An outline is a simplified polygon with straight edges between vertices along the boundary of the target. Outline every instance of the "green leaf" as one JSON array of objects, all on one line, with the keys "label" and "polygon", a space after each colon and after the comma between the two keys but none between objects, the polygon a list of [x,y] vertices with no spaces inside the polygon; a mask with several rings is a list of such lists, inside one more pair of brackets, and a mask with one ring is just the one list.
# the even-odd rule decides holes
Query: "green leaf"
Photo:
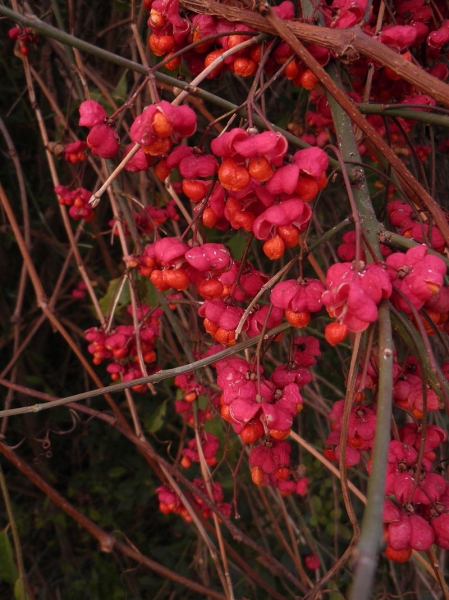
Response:
[{"label": "green leaf", "polygon": [[87,511],[89,517],[95,522],[100,522],[102,516],[101,512],[96,509],[97,508],[90,506]]},{"label": "green leaf", "polygon": [[122,287],[121,292],[120,288],[123,282],[122,278],[111,280],[107,291],[105,295],[99,301],[100,307],[104,313],[108,313],[113,305],[116,299],[117,294],[120,292],[120,296],[118,300],[116,305],[118,309],[122,308],[130,303],[130,296],[129,287],[126,282]]},{"label": "green leaf", "polygon": [[321,512],[322,508],[322,501],[320,497],[314,495],[311,499],[311,502],[314,512],[317,513]]},{"label": "green leaf", "polygon": [[167,401],[164,401],[156,410],[156,411],[146,416],[144,420],[144,425],[146,430],[154,433],[158,431],[162,427],[164,423],[166,412]]},{"label": "green leaf", "polygon": [[127,70],[123,74],[114,91],[111,95],[117,103],[122,103],[126,100],[127,96]]},{"label": "green leaf", "polygon": [[114,479],[118,478],[127,473],[127,469],[124,467],[120,466],[116,466],[108,470],[108,477]]},{"label": "green leaf", "polygon": [[344,539],[346,540],[350,540],[352,536],[352,532],[350,528],[341,524],[338,524],[338,535]]},{"label": "green leaf", "polygon": [[335,529],[334,524],[333,522],[330,522],[326,525],[325,530],[328,535],[333,537],[335,533]]},{"label": "green leaf", "polygon": [[[224,428],[222,423],[217,419],[210,419],[205,422],[204,427],[204,431],[212,434],[219,438],[222,443],[224,443],[226,436],[226,432]],[[232,439],[228,441],[232,444]]]},{"label": "green leaf", "polygon": [[149,278],[145,277],[143,280],[144,289],[143,291],[146,304],[153,307],[157,305],[158,301],[157,296],[156,289],[151,282]]},{"label": "green leaf", "polygon": [[23,597],[21,593],[20,578],[19,578],[15,581],[14,588],[14,596],[15,600],[29,600],[29,596],[25,591],[25,597]]},{"label": "green leaf", "polygon": [[0,532],[0,580],[6,581],[7,583],[14,584],[18,578],[18,573],[13,557],[13,550],[7,534],[7,530],[6,529]]},{"label": "green leaf", "polygon": [[248,237],[239,232],[237,232],[226,244],[231,252],[232,256],[238,259],[242,256],[247,242],[248,241]]},{"label": "green leaf", "polygon": [[43,378],[39,375],[27,374],[23,377],[25,382],[29,387],[36,387],[44,384]]}]

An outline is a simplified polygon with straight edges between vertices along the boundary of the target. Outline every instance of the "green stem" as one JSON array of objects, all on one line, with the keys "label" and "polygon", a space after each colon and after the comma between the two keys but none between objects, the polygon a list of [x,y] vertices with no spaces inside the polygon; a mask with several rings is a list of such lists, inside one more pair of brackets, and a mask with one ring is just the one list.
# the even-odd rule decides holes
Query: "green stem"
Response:
[{"label": "green stem", "polygon": [[0,486],[4,500],[6,510],[11,528],[17,563],[17,569],[20,583],[19,591],[20,589],[20,600],[27,600],[26,589],[26,583],[25,570],[22,552],[18,530],[7,487],[2,466],[0,461]]},{"label": "green stem", "polygon": [[382,542],[384,496],[388,450],[390,439],[390,429],[392,410],[392,398],[393,378],[392,374],[393,354],[393,342],[388,300],[383,300],[379,306],[379,380],[377,405],[376,428],[371,473],[368,481],[367,504],[363,516],[360,539],[356,551],[356,563],[353,582],[349,596],[349,600],[368,600],[371,596],[371,586],[377,566],[379,550]]},{"label": "green stem", "polygon": [[[109,62],[146,76],[149,71],[145,66],[89,43],[47,24],[35,17],[30,18],[20,14],[0,4],[0,14],[5,16],[27,27],[31,28],[41,35],[56,40],[65,45],[70,46]],[[159,72],[153,73],[157,80],[173,87],[187,91],[191,94],[197,96],[222,108],[227,111],[237,112],[240,116],[247,118],[247,111],[230,102],[211,93],[196,87],[191,87],[189,83]],[[292,145],[303,149],[311,146],[289,132],[275,125],[270,123],[274,131],[281,133]],[[257,115],[253,115],[254,124],[265,129],[265,123]],[[338,162],[330,158],[330,163],[333,169],[339,169]]]},{"label": "green stem", "polygon": [[309,246],[307,249],[310,254],[313,250],[323,243],[328,241],[335,235],[350,225],[352,225],[354,221],[351,217],[348,217],[327,231]]},{"label": "green stem", "polygon": [[[36,17],[30,18],[20,14],[0,4],[0,14],[4,15],[21,24],[32,29],[41,35],[55,40],[67,46],[76,48],[81,51],[122,67],[144,75],[148,75],[149,71],[147,67],[109,51],[80,39],[45,23]],[[190,89],[189,83],[156,71],[155,75],[156,79],[175,88],[180,88],[186,90],[227,110],[235,110],[236,106],[230,102],[200,89]]]},{"label": "green stem", "polygon": [[[130,381],[124,382],[78,394],[51,402],[47,404],[35,404],[30,406],[0,411],[0,418],[8,416],[31,413],[35,413],[55,407],[105,394],[117,392],[138,385],[150,383],[156,383],[180,374],[191,372],[207,366],[214,362],[235,354],[258,343],[260,336],[256,336],[213,355],[188,364],[170,369],[162,370],[150,376],[140,378]],[[266,332],[264,338],[267,339],[289,329],[290,325],[287,322]]]},{"label": "green stem", "polygon": [[[388,447],[390,439],[390,428],[392,405],[392,378],[393,344],[388,300],[383,300],[379,307],[379,387],[377,407],[377,417],[373,457],[373,463],[368,485],[367,505],[365,509],[362,524],[360,538],[355,551],[356,563],[354,578],[349,597],[350,600],[368,600],[371,596],[373,578],[376,569],[383,525],[382,519]],[[376,218],[370,196],[363,167],[354,164],[351,190],[356,213],[353,217],[359,220],[365,242],[372,254],[371,260],[382,260],[379,241],[380,224]],[[329,93],[328,100],[331,110],[340,150],[345,160],[361,161],[351,119]],[[334,64],[329,67],[328,72],[336,84],[342,87],[338,66]],[[358,185],[353,183],[358,180]]]},{"label": "green stem", "polygon": [[[381,227],[375,215],[370,196],[363,167],[359,165],[350,165],[348,168],[348,174],[352,183],[352,191],[355,205],[356,205],[358,216],[363,226],[363,235],[366,240],[378,259],[383,259],[380,252],[378,235]],[[358,163],[362,163],[357,144],[353,130],[353,124],[349,116],[336,101],[331,94],[327,93],[327,98],[331,111],[339,147],[345,161],[353,161]],[[327,70],[329,74],[336,84],[342,87],[338,66],[334,62]]]},{"label": "green stem", "polygon": [[[389,246],[395,247],[397,246],[407,250],[421,244],[411,239],[389,231],[381,229],[379,233],[379,237],[381,242]],[[430,248],[427,248],[427,253],[431,254],[436,256],[445,262],[445,263],[449,268],[449,259],[445,255],[438,252]]]},{"label": "green stem", "polygon": [[397,106],[390,106],[381,104],[367,103],[361,103],[357,105],[359,110],[363,114],[376,114],[388,117],[399,117],[425,123],[429,125],[436,125],[449,128],[449,116],[427,112],[423,112],[422,110],[406,108],[407,105]]}]

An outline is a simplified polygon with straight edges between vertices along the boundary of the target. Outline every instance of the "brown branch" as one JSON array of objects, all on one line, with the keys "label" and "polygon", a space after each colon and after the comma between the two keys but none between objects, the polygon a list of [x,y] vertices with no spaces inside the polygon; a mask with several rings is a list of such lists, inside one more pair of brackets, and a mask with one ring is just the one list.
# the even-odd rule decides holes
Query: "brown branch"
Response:
[{"label": "brown branch", "polygon": [[[429,94],[444,105],[449,107],[449,86],[412,63],[407,62],[402,56],[380,42],[366,34],[358,27],[347,29],[334,29],[312,25],[295,21],[282,21],[287,29],[295,36],[304,42],[320,45],[331,50],[337,58],[349,60],[356,60],[361,54],[387,67],[421,91]],[[220,3],[213,0],[180,0],[180,4],[189,10],[198,13],[218,16],[232,22],[240,22],[258,31],[274,35],[279,35],[278,31],[269,20],[252,11]]]},{"label": "brown branch", "polygon": [[[273,588],[253,569],[249,565],[243,557],[237,552],[234,549],[228,542],[224,541],[224,545],[226,552],[234,562],[238,564],[242,570],[244,570],[250,578],[254,580],[254,582],[261,586],[268,595],[270,599],[277,600],[285,600],[285,596],[279,593]],[[213,534],[215,535],[214,528],[210,523],[203,519],[205,528]]]},{"label": "brown branch", "polygon": [[[388,161],[399,177],[402,183],[414,197],[415,202],[426,207],[432,215],[436,224],[444,236],[447,245],[449,245],[449,226],[441,209],[437,203],[420,184],[390,147],[359,111],[347,95],[340,89],[317,61],[297,38],[287,26],[285,21],[281,20],[268,6],[268,12],[266,19],[273,27],[281,38],[289,45],[305,65],[309,68],[348,115],[366,135],[378,152],[378,155]],[[444,86],[449,92],[449,86]]]},{"label": "brown branch", "polygon": [[53,502],[77,522],[80,526],[91,534],[99,542],[101,551],[106,552],[118,551],[162,576],[208,597],[220,600],[227,600],[224,595],[176,573],[150,558],[142,554],[135,546],[131,546],[120,541],[113,535],[103,530],[87,517],[79,511],[58,492],[51,486],[11,449],[4,443],[0,441],[0,452]]}]

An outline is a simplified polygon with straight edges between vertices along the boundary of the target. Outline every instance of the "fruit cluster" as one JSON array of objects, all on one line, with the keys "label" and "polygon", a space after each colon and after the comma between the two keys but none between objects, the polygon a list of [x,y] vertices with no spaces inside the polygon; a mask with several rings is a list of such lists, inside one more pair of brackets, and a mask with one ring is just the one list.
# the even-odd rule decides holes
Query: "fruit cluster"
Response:
[{"label": "fruit cluster", "polygon": [[28,28],[24,27],[24,28],[16,26],[10,29],[8,33],[9,38],[19,43],[19,47],[18,48],[20,53],[24,56],[28,55],[30,51],[30,44],[34,45],[38,43],[38,37],[34,31]]},{"label": "fruit cluster", "polygon": [[[106,368],[113,380],[131,381],[144,376],[143,367],[146,375],[158,369],[154,366],[148,369],[142,365],[151,365],[157,361],[155,346],[159,333],[159,321],[162,315],[162,309],[153,309],[143,304],[139,309],[141,323],[137,332],[132,325],[119,325],[112,331],[106,332],[94,326],[85,332],[86,339],[89,343],[88,350],[93,356],[93,363],[99,365],[105,360],[110,360]],[[142,393],[147,390],[147,386],[143,384],[134,386],[133,391]],[[132,313],[131,306],[127,312]]]},{"label": "fruit cluster", "polygon": [[[433,543],[444,549],[449,549],[449,482],[440,474],[436,451],[447,439],[447,432],[439,426],[420,423],[424,410],[430,412],[440,410],[442,406],[434,391],[430,389],[423,391],[422,376],[418,362],[410,356],[404,365],[394,364],[395,384],[393,390],[393,399],[397,407],[408,412],[416,420],[407,423],[398,429],[397,438],[389,442],[384,515],[386,550],[387,557],[402,563],[409,559],[413,550],[424,551],[429,549]],[[362,450],[372,452],[376,425],[376,407],[364,404],[365,393],[359,395],[350,410],[345,448],[346,468],[352,467],[360,463]],[[335,402],[329,416],[333,428],[325,443],[324,454],[328,459],[338,461],[340,453],[342,423],[345,406],[345,400]],[[377,370],[373,356],[365,377],[365,389],[375,390],[377,383]],[[368,461],[368,473],[372,462]],[[420,457],[421,447],[424,453]],[[443,364],[443,371],[447,370]]]},{"label": "fruit cluster", "polygon": [[[156,491],[159,501],[159,509],[162,513],[167,514],[174,513],[179,515],[187,522],[191,522],[192,518],[190,513],[176,492],[168,486],[163,486],[157,487]],[[231,505],[223,501],[224,497],[220,482],[214,482],[210,484],[212,488],[212,498],[217,507],[225,516],[229,517],[231,513]],[[207,506],[199,495],[195,494],[186,494],[187,499],[195,505],[202,514],[204,518],[210,518],[212,514],[211,509]],[[205,495],[208,495],[206,487],[202,480],[195,478],[192,483]]]},{"label": "fruit cluster", "polygon": [[94,216],[94,212],[89,203],[92,194],[87,189],[81,188],[70,190],[61,184],[53,189],[57,197],[59,204],[69,206],[69,216],[75,220],[80,220],[82,219],[88,222],[92,220]]},{"label": "fruit cluster", "polygon": [[419,453],[422,441],[422,426],[415,423],[409,423],[399,429],[399,440],[390,441],[388,457],[387,474],[385,494],[388,498],[385,503],[383,520],[385,524],[385,538],[387,542],[386,556],[400,562],[404,562],[410,558],[412,550],[424,551],[429,550],[433,543],[445,550],[449,549],[449,485],[446,479],[439,474],[431,471],[435,468],[435,449],[447,440],[447,434],[443,429],[437,426],[428,425],[425,432],[424,455],[420,460]]}]

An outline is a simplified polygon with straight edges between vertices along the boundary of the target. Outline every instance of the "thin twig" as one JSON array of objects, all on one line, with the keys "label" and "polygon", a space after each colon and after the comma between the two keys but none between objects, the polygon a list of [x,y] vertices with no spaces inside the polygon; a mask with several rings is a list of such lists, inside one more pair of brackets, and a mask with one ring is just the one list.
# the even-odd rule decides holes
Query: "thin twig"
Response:
[{"label": "thin twig", "polygon": [[0,463],[0,488],[2,493],[9,522],[11,529],[17,563],[17,569],[19,577],[19,588],[21,600],[25,600],[27,598],[26,591],[26,577],[22,551],[18,529],[13,510],[1,462]]}]

